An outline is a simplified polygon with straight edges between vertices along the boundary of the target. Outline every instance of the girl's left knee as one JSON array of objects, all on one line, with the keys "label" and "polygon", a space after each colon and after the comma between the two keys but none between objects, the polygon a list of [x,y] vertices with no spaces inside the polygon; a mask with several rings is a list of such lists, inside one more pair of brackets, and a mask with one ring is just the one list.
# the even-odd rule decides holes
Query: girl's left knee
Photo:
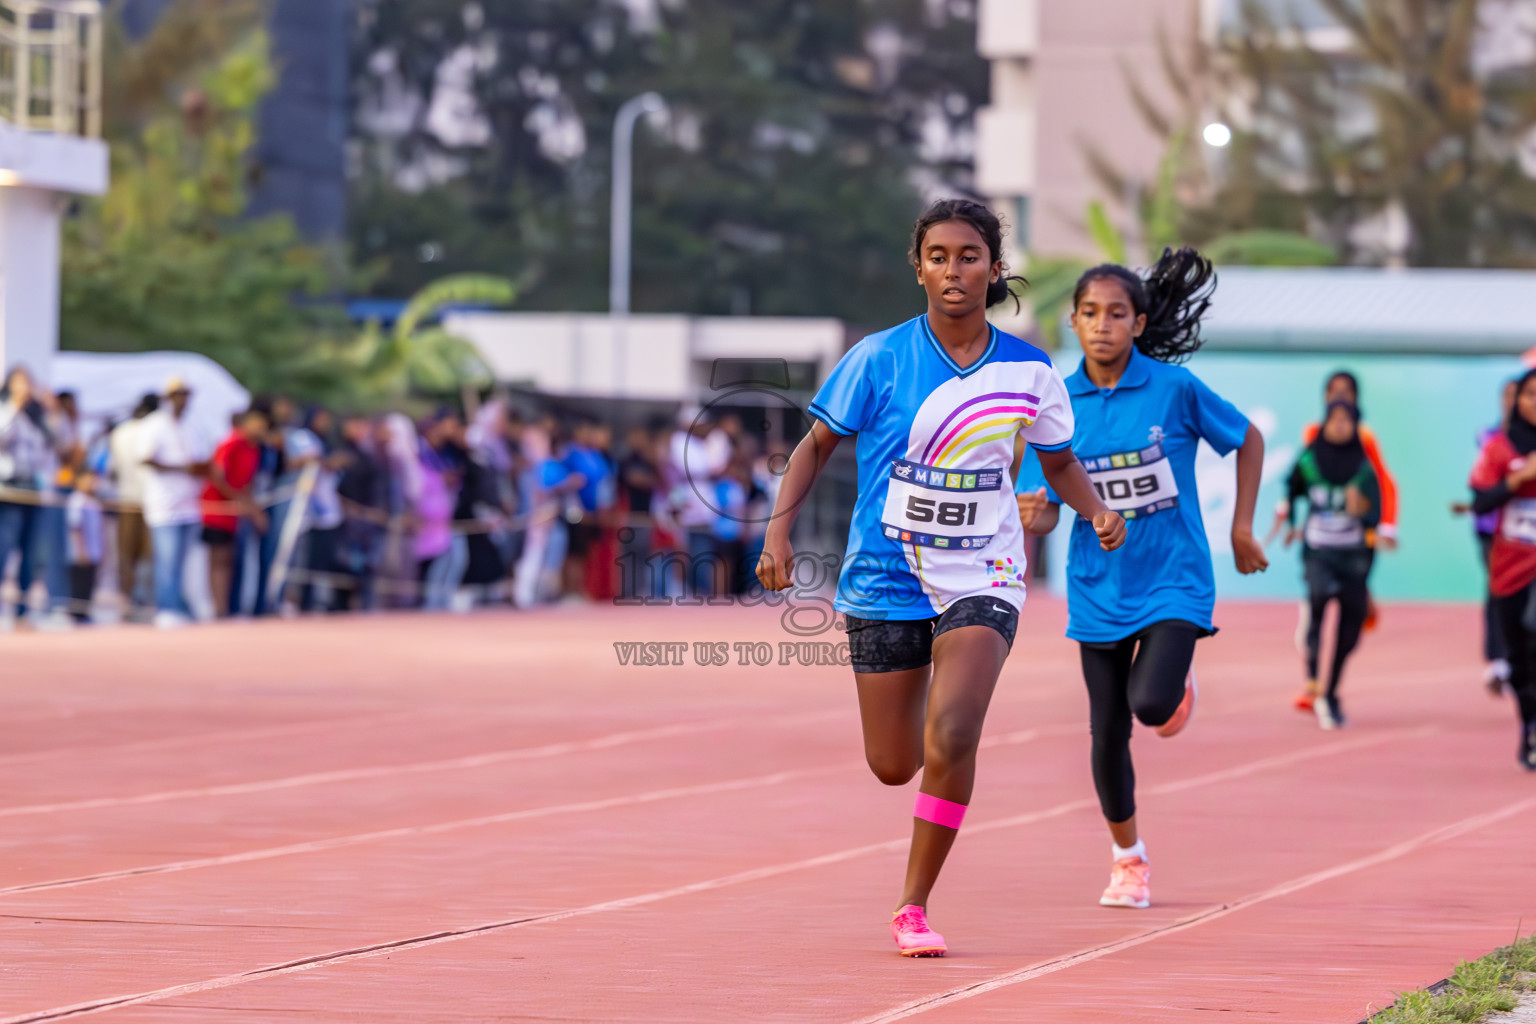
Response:
[{"label": "girl's left knee", "polygon": [[960,764],[974,756],[979,746],[982,722],[973,720],[968,716],[953,715],[941,717],[929,725],[925,737],[925,762],[930,766],[942,770]]},{"label": "girl's left knee", "polygon": [[1183,698],[1182,691],[1175,699],[1144,700],[1133,705],[1133,712],[1137,720],[1147,727],[1158,727],[1165,724],[1172,718]]}]

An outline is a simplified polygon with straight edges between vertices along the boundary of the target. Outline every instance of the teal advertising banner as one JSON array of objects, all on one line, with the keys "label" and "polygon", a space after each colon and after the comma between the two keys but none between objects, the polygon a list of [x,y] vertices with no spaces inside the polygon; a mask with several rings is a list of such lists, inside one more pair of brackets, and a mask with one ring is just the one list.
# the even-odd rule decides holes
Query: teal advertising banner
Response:
[{"label": "teal advertising banner", "polygon": [[[1485,582],[1469,518],[1451,514],[1451,503],[1468,499],[1466,480],[1476,453],[1476,433],[1497,421],[1502,383],[1523,371],[1517,357],[1372,354],[1350,355],[1214,352],[1197,355],[1188,366],[1210,386],[1240,408],[1266,437],[1267,454],[1255,532],[1266,536],[1290,469],[1301,450],[1301,431],[1321,416],[1323,383],[1332,372],[1346,369],[1360,378],[1363,420],[1376,432],[1385,458],[1399,485],[1399,548],[1378,555],[1371,585],[1380,598],[1437,601],[1481,600]],[[1222,460],[1202,444],[1197,470],[1203,513],[1215,564],[1218,593],[1223,599],[1298,598],[1302,592],[1299,548],[1284,549],[1279,539],[1269,548],[1270,571],[1244,578],[1233,569],[1229,536],[1235,485],[1235,455]],[[1064,593],[1065,525],[1050,539],[1052,590]],[[1062,366],[1076,368],[1078,357],[1061,358]]]}]

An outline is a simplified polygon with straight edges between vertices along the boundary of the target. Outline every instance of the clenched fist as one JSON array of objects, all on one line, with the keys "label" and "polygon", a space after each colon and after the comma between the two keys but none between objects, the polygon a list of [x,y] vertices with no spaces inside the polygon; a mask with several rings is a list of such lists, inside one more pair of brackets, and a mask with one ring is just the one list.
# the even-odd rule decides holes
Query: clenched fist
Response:
[{"label": "clenched fist", "polygon": [[1023,492],[1016,494],[1016,501],[1021,523],[1026,532],[1034,532],[1033,528],[1041,516],[1050,505],[1045,487],[1042,487],[1033,492]]},{"label": "clenched fist", "polygon": [[1124,520],[1117,512],[1105,511],[1094,516],[1092,524],[1103,550],[1112,551],[1122,546],[1126,538],[1126,528]]}]

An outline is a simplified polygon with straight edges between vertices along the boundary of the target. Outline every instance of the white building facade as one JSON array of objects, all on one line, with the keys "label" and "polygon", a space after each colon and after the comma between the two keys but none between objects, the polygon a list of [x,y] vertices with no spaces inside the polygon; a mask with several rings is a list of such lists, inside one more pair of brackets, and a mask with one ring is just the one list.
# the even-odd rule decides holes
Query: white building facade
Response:
[{"label": "white building facade", "polygon": [[977,188],[1014,224],[1014,250],[1043,255],[1095,255],[1084,225],[1084,210],[1100,192],[1084,154],[1084,143],[1093,143],[1133,177],[1150,182],[1162,155],[1162,144],[1136,110],[1126,76],[1132,73],[1153,96],[1162,90],[1159,31],[1179,46],[1197,38],[1204,22],[1220,13],[1208,0],[1076,0],[1070,3],[1041,0],[981,0],[978,12],[978,51],[991,65],[991,104],[977,114]]},{"label": "white building facade", "polygon": [[0,366],[25,365],[47,380],[59,337],[60,229],[70,195],[100,195],[107,189],[109,149],[100,139],[101,45],[100,4],[95,0],[0,0]]},{"label": "white building facade", "polygon": [[[498,380],[555,396],[673,402],[708,401],[712,393],[732,385],[744,365],[764,363],[768,383],[784,374],[784,389],[809,390],[824,379],[846,350],[846,328],[841,320],[828,318],[714,317],[650,314],[615,317],[599,314],[490,312],[454,313],[445,318],[445,329],[473,344]],[[723,363],[732,367],[723,382],[719,370]]]}]

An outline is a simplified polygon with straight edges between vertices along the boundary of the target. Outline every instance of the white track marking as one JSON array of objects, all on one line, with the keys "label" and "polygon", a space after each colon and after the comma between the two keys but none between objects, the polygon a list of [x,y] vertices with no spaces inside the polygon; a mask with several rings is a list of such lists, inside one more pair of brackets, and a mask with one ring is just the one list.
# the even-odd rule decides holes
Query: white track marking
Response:
[{"label": "white track marking", "polygon": [[856,1021],[851,1024],[886,1024],[1060,971],[1217,920],[1243,909],[1288,895],[1337,878],[1399,859],[1428,846],[1444,842],[1535,809],[1536,801],[1533,797],[1419,835],[1367,856],[1297,878],[1266,890],[1247,895],[1168,924],[1106,944],[1035,964],[980,982],[931,995]]},{"label": "white track marking", "polygon": [[[738,724],[743,720],[735,718],[615,734],[597,739],[396,766],[376,766],[209,787],[172,790],[120,797],[107,797],[0,808],[0,818],[158,803],[191,798],[243,794],[342,781],[478,767],[503,761],[544,757],[711,730]],[[246,732],[139,742],[108,748],[81,747],[0,757],[0,766],[13,760],[41,759],[53,754],[81,755],[174,746],[288,731],[324,727],[334,723],[319,721],[256,729]],[[1201,720],[1228,716],[1275,705],[1274,699],[1263,697],[1238,702],[1220,710],[1202,713]],[[845,717],[841,709],[770,717],[765,720],[779,725]],[[1066,731],[1086,731],[1086,724],[1046,727]],[[380,713],[379,718],[420,715],[417,711]],[[357,720],[343,718],[338,725]],[[1362,679],[1357,688],[1368,688]]]},{"label": "white track marking", "polygon": [[[38,1024],[233,987],[260,980],[472,938],[536,924],[551,923],[642,906],[856,859],[871,854],[901,851],[910,841],[904,837],[805,859],[762,867],[672,888],[565,910],[486,923],[321,954],[224,976],[127,995],[108,997],[0,1019],[0,1024]],[[1171,792],[1229,780],[1271,768],[1338,754],[1433,731],[1433,727],[1398,731],[1344,743],[1326,743],[1292,754],[1267,758],[1152,788]],[[1043,820],[1088,806],[1097,807],[1093,800],[1079,800],[1037,812],[979,824],[967,832],[990,831]],[[1536,802],[1534,798],[1507,810],[1510,815]]]},{"label": "white track marking", "polygon": [[[1437,731],[1436,727],[1429,726],[1412,729],[1401,729],[1333,744],[1324,743],[1298,751],[1274,756],[1184,779],[1138,788],[1140,795],[1159,795],[1175,793],[1248,776],[1270,769],[1378,745],[1400,739],[1422,737]],[[1089,808],[1097,810],[1099,806],[1096,798],[1085,798],[1050,808],[986,822],[965,829],[967,835],[1029,824]]]},{"label": "white track marking", "polygon": [[[671,738],[718,730],[744,723],[744,719],[732,718],[615,733],[593,738],[431,761],[338,770],[215,786],[161,791],[129,796],[96,798],[56,803],[0,807],[0,818],[116,807],[137,806],[185,799],[246,794],[365,779],[471,769],[495,764],[607,749],[639,742]],[[827,711],[765,720],[778,723],[795,723],[843,715],[841,711]]]},{"label": "white track marking", "polygon": [[[864,762],[840,762],[811,768],[791,770],[691,786],[665,788],[615,797],[540,807],[417,826],[407,826],[283,845],[231,854],[191,859],[0,888],[0,896],[83,886],[115,880],[260,861],[398,839],[407,839],[558,815],[591,812],[676,799],[765,787],[817,776],[865,768]],[[992,748],[1022,744],[1043,736],[1077,731],[1077,727],[1055,726],[1016,732],[983,739],[981,747]]]},{"label": "white track marking", "polygon": [[[115,754],[265,738],[320,729],[369,724],[396,718],[421,718],[422,711],[413,709],[350,717],[344,716],[328,719],[312,719],[262,727],[140,740],[105,746],[92,744],[44,749],[0,756],[0,766],[46,759],[50,757],[95,758]],[[6,720],[7,727],[15,724]]]}]

